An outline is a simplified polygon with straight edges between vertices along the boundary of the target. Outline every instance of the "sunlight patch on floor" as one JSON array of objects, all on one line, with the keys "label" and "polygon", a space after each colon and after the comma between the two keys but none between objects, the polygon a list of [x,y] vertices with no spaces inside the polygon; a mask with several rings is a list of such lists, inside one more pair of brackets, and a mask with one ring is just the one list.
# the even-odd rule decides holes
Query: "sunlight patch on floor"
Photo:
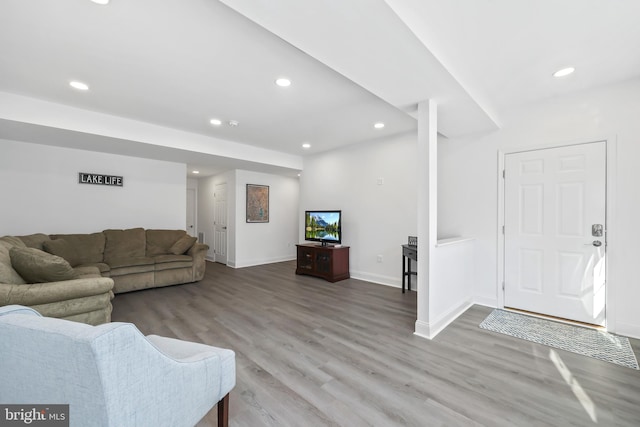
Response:
[{"label": "sunlight patch on floor", "polygon": [[554,364],[567,384],[568,384],[576,397],[594,423],[597,423],[596,406],[584,390],[578,381],[564,363],[558,353],[551,348],[549,355],[550,359]]}]

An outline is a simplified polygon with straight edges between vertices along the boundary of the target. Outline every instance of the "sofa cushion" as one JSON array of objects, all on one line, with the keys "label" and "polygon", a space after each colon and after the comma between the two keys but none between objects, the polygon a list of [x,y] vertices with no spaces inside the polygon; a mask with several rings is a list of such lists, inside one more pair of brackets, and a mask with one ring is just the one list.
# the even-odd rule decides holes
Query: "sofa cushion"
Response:
[{"label": "sofa cushion", "polygon": [[190,235],[186,235],[182,237],[171,246],[170,251],[173,255],[178,255],[186,253],[196,242],[197,238],[189,236]]},{"label": "sofa cushion", "polygon": [[183,268],[187,268],[191,270],[193,265],[193,257],[185,255],[159,255],[153,258],[156,262],[155,267],[155,271],[160,271],[172,269]]},{"label": "sofa cushion", "polygon": [[12,266],[11,262],[10,253],[10,249],[14,246],[1,238],[0,241],[0,283],[7,284],[23,284],[26,282],[24,280]]},{"label": "sofa cushion", "polygon": [[38,283],[53,282],[76,279],[78,275],[67,261],[62,258],[34,248],[26,248],[12,247],[10,250],[10,257],[13,268],[24,278],[27,283]]},{"label": "sofa cushion", "polygon": [[151,256],[167,254],[172,254],[170,250],[173,244],[177,242],[181,238],[187,234],[184,230],[172,230],[150,229],[146,231],[146,252],[147,256]]},{"label": "sofa cushion", "polygon": [[78,276],[78,278],[90,278],[101,277],[100,271],[97,267],[93,266],[77,266],[79,267],[74,267],[74,270]]},{"label": "sofa cushion", "polygon": [[193,259],[191,256],[185,255],[176,255],[170,254],[172,255],[160,255],[153,257],[154,260],[156,264],[166,263],[173,262],[188,262],[192,263]]},{"label": "sofa cushion", "polygon": [[[154,264],[148,265],[149,264],[143,265],[125,266],[117,268],[113,268],[110,272],[110,277],[114,279],[120,276],[131,275],[135,275],[141,273],[148,273],[154,271]],[[150,283],[153,284],[153,282]]]},{"label": "sofa cushion", "polygon": [[83,234],[59,234],[50,236],[52,240],[43,242],[43,246],[44,250],[52,254],[60,256],[68,261],[74,267],[81,264],[98,263],[102,262],[105,246],[105,235],[99,231],[99,233]]},{"label": "sofa cushion", "polygon": [[76,247],[65,239],[59,239],[55,240],[50,240],[43,243],[43,250],[48,253],[61,257],[67,261],[70,265],[75,266],[80,264],[80,256],[79,252]]},{"label": "sofa cushion", "polygon": [[14,236],[3,236],[0,240],[1,241],[8,243],[8,247],[14,246],[21,247],[27,247],[23,241],[18,237]]},{"label": "sofa cushion", "polygon": [[108,277],[109,272],[110,270],[110,266],[105,263],[87,263],[85,264],[81,264],[77,266],[75,266],[76,268],[81,267],[97,267],[103,277]]},{"label": "sofa cushion", "polygon": [[151,272],[154,270],[154,262],[153,258],[147,257],[140,257],[134,258],[131,257],[127,258],[118,258],[111,261],[110,267],[111,269],[109,273],[110,277],[113,277],[132,274]]},{"label": "sofa cushion", "polygon": [[[172,269],[160,270],[155,271],[154,276],[155,286],[163,286],[180,283],[181,284],[193,282],[193,270],[190,268],[170,268]],[[162,266],[167,266],[171,264],[159,264]]]},{"label": "sofa cushion", "polygon": [[147,240],[146,249],[146,256],[151,257],[153,257],[157,255],[169,254],[169,253],[168,249],[163,247],[152,244],[150,244]]},{"label": "sofa cushion", "polygon": [[50,240],[49,236],[45,234],[39,233],[23,236],[18,236],[24,243],[28,247],[35,248],[41,250],[43,249],[43,242],[49,240]]},{"label": "sofa cushion", "polygon": [[104,261],[111,266],[114,259],[135,258],[140,258],[145,257],[146,251],[146,240],[145,231],[142,227],[123,230],[103,230],[106,240],[104,252]]},{"label": "sofa cushion", "polygon": [[[191,277],[193,276],[192,267],[192,261],[185,261],[183,262],[176,262],[156,264],[155,269],[156,272],[160,271],[176,269],[186,269],[191,272]],[[187,280],[190,282],[192,279]]]},{"label": "sofa cushion", "polygon": [[109,265],[111,269],[126,267],[146,265],[154,265],[154,259],[149,257],[124,257],[122,258],[116,258],[112,259]]}]

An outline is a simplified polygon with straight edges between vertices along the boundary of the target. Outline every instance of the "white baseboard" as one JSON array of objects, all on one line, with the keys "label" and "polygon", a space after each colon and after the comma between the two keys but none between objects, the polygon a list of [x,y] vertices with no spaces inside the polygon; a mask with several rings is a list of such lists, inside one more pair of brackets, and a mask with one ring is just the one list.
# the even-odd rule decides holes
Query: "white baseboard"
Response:
[{"label": "white baseboard", "polygon": [[475,303],[468,301],[460,305],[451,309],[447,312],[443,314],[433,322],[425,322],[418,319],[415,323],[415,330],[414,334],[424,338],[433,339],[443,330]]},{"label": "white baseboard", "polygon": [[640,325],[629,324],[621,322],[616,322],[615,326],[615,330],[608,328],[610,332],[620,335],[636,339],[640,339]]},{"label": "white baseboard", "polygon": [[481,297],[475,296],[472,303],[492,308],[497,308],[498,306],[498,302],[497,298],[493,298]]},{"label": "white baseboard", "polygon": [[418,320],[416,320],[415,324],[415,328],[414,335],[415,335],[431,340],[435,335],[431,336],[431,328],[429,323]]},{"label": "white baseboard", "polygon": [[451,308],[449,311],[443,314],[437,319],[433,323],[431,329],[433,336],[434,337],[443,330],[451,323],[455,320],[468,309],[474,304],[470,301],[466,301],[456,307]]},{"label": "white baseboard", "polygon": [[378,284],[397,288],[401,287],[396,278],[389,276],[380,275],[369,273],[350,270],[350,278],[366,281]]},{"label": "white baseboard", "polygon": [[233,268],[241,268],[269,264],[275,263],[295,260],[296,256],[287,255],[289,256],[269,258],[250,260],[243,261],[234,263]]}]

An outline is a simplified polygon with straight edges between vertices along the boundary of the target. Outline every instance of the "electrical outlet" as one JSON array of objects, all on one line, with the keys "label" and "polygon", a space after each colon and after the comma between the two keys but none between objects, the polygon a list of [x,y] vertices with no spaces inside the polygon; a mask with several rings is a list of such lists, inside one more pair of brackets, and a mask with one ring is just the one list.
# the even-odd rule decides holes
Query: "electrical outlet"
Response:
[{"label": "electrical outlet", "polygon": [[378,263],[382,263],[383,261],[383,255],[377,255],[377,261]]}]

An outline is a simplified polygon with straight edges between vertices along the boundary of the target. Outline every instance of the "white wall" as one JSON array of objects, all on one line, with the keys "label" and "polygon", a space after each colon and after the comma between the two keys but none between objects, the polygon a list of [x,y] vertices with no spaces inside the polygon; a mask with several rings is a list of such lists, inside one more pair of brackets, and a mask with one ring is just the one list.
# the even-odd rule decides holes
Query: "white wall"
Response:
[{"label": "white wall", "polygon": [[[233,261],[229,261],[229,266],[242,267],[291,260],[295,259],[298,233],[298,211],[300,187],[298,179],[289,177],[247,171],[237,170],[235,186],[235,252]],[[246,184],[269,185],[269,223],[246,223]]]},{"label": "white wall", "polygon": [[[415,133],[390,139],[371,141],[341,149],[306,157],[300,183],[300,208],[297,220],[303,225],[305,210],[322,210],[341,209],[343,216],[342,223],[343,245],[350,246],[350,273],[352,277],[399,287],[401,283],[401,245],[407,243],[407,236],[417,234],[417,203],[415,182],[417,174],[417,141]],[[304,242],[303,231],[301,227],[298,231],[299,242]],[[377,263],[377,255],[382,255],[383,263]],[[383,180],[383,185],[378,184],[379,179]]]},{"label": "white wall", "polygon": [[428,318],[421,322],[428,321],[428,329],[424,329],[425,324],[419,324],[420,320],[416,321],[416,334],[432,338],[473,304],[473,284],[475,277],[475,243],[474,239],[453,238],[449,239],[439,240],[435,248],[431,251],[434,258],[431,268],[434,268],[433,281],[429,283],[429,291],[426,303],[429,304]]},{"label": "white wall", "polygon": [[198,188],[199,183],[198,179],[192,178],[187,178],[186,183],[186,188],[189,189],[193,189],[197,190]]},{"label": "white wall", "polygon": [[[227,265],[238,268],[295,259],[295,243],[297,243],[298,222],[299,184],[298,179],[276,175],[238,170],[199,180],[199,209],[198,214],[200,230],[205,233],[206,241],[211,246],[207,259],[214,260],[213,245],[213,217],[214,211],[213,196],[216,184],[227,183],[227,200],[228,212],[227,235]],[[269,212],[270,219],[268,223],[246,223],[246,184],[269,185]]]},{"label": "white wall", "polygon": [[[18,235],[42,232],[47,234],[60,233],[84,233],[100,231],[109,228],[128,228],[132,227],[184,229],[186,218],[186,165],[177,163],[152,160],[5,140],[0,140],[0,193],[3,197],[0,212],[0,235]],[[124,176],[124,187],[78,184],[78,172],[83,172]]]},{"label": "white wall", "polygon": [[640,79],[629,82],[567,97],[553,99],[513,111],[503,120],[504,126],[500,131],[482,138],[462,140],[449,140],[439,146],[441,171],[439,221],[441,231],[455,230],[476,238],[476,274],[475,289],[476,301],[489,305],[497,305],[497,264],[498,150],[591,141],[613,137],[617,142],[617,156],[614,160],[617,172],[614,214],[609,223],[608,327],[615,332],[640,338],[640,289],[636,267],[640,256],[640,229],[637,225],[640,214],[640,116]]}]

